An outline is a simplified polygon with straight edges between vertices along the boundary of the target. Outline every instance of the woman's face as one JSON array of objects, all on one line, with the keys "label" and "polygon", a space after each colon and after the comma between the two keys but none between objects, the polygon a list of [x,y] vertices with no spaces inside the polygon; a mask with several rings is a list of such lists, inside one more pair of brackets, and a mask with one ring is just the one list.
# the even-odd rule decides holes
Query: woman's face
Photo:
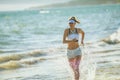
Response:
[{"label": "woman's face", "polygon": [[74,28],[76,24],[77,23],[69,23],[69,26],[72,28]]}]

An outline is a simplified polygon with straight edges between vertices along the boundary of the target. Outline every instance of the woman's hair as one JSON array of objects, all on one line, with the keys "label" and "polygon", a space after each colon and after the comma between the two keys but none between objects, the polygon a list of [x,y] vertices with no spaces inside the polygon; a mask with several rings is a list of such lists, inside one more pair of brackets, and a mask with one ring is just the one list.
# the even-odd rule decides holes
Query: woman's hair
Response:
[{"label": "woman's hair", "polygon": [[79,24],[81,22],[77,19],[75,18],[77,17],[71,16],[73,17],[69,18],[69,20],[73,20],[77,23]]}]

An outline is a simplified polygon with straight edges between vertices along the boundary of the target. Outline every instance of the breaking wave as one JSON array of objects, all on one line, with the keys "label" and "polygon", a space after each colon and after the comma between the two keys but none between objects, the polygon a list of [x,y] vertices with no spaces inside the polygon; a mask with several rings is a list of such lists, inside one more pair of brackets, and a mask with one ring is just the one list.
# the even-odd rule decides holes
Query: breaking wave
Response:
[{"label": "breaking wave", "polygon": [[108,37],[102,40],[103,41],[109,44],[116,44],[120,43],[120,27],[119,29]]},{"label": "breaking wave", "polygon": [[0,70],[7,69],[13,69],[22,67],[28,65],[34,64],[38,62],[38,61],[45,60],[45,58],[41,57],[47,54],[46,53],[39,50],[36,50],[26,53],[13,54],[9,54],[2,56],[0,56]]}]

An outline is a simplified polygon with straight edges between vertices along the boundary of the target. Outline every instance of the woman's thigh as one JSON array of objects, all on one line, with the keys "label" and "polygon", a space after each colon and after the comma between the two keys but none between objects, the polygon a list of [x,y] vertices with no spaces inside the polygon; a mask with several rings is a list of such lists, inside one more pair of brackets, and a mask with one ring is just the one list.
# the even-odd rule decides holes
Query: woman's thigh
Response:
[{"label": "woman's thigh", "polygon": [[73,59],[77,60],[81,60],[82,56],[80,55],[77,56]]},{"label": "woman's thigh", "polygon": [[75,60],[75,58],[68,58],[69,62],[74,62]]}]

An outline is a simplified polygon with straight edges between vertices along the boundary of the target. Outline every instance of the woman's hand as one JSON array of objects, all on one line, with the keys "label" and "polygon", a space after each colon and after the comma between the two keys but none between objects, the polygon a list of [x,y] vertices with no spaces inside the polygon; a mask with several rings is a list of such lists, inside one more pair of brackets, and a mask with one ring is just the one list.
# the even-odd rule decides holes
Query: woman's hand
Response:
[{"label": "woman's hand", "polygon": [[77,42],[79,41],[75,38],[74,37],[73,42]]},{"label": "woman's hand", "polygon": [[82,41],[81,40],[81,45],[84,46],[84,42]]}]

